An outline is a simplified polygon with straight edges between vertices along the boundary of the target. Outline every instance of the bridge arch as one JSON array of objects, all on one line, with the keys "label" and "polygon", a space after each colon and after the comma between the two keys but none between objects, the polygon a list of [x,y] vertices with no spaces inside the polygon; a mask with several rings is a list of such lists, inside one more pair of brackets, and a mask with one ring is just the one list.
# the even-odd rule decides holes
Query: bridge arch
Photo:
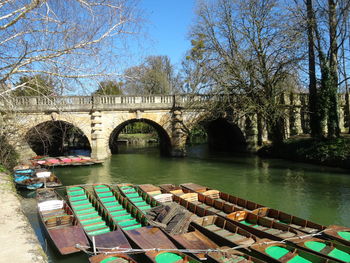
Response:
[{"label": "bridge arch", "polygon": [[70,149],[71,151],[74,147],[78,147],[87,150],[87,152],[91,152],[91,143],[88,136],[86,135],[84,131],[75,125],[73,123],[61,120],[48,120],[37,123],[29,128],[25,134],[24,138],[27,143],[32,150],[38,155],[46,155],[55,156],[67,154]]},{"label": "bridge arch", "polygon": [[248,145],[246,125],[247,119],[243,119],[240,121],[234,122],[228,119],[223,117],[215,118],[216,119],[208,118],[204,115],[198,117],[195,122],[192,122],[189,126],[189,134],[187,134],[187,140],[189,140],[191,132],[192,134],[198,126],[203,128],[207,134],[207,142],[210,149],[222,151],[233,152],[246,152],[248,149]]},{"label": "bridge arch", "polygon": [[153,128],[154,128],[158,135],[160,151],[162,155],[170,155],[172,146],[171,139],[166,129],[155,121],[145,118],[132,118],[134,119],[129,119],[124,121],[115,127],[110,134],[108,144],[112,154],[117,152],[117,139],[120,133],[127,125],[138,122],[143,122],[149,125]]}]

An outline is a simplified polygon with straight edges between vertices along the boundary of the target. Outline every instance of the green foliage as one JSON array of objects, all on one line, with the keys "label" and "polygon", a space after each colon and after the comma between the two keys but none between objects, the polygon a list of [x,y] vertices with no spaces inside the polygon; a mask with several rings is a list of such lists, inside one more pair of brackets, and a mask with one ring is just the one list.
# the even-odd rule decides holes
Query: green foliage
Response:
[{"label": "green foliage", "polygon": [[271,145],[263,147],[259,152],[260,155],[272,157],[279,157],[294,160],[326,165],[346,168],[350,168],[350,138],[344,138],[318,139],[311,139],[290,139],[284,142],[283,144],[276,146]]},{"label": "green foliage", "polygon": [[121,132],[123,134],[145,134],[154,133],[155,131],[153,127],[146,123],[142,122],[134,122],[136,123],[132,123],[126,126],[125,127]]},{"label": "green foliage", "polygon": [[124,84],[122,81],[108,80],[106,81],[101,81],[99,84],[99,88],[94,93],[94,95],[122,95],[123,93],[122,89]]},{"label": "green foliage", "polygon": [[18,83],[16,83],[16,87],[18,87],[11,93],[15,96],[50,96],[55,94],[55,85],[53,81],[53,80],[46,76],[42,75],[36,75],[31,77],[29,76],[24,76],[20,78]]},{"label": "green foliage", "polygon": [[207,141],[207,134],[206,130],[202,127],[200,126],[196,126],[190,131],[189,138],[189,143],[203,143]]}]

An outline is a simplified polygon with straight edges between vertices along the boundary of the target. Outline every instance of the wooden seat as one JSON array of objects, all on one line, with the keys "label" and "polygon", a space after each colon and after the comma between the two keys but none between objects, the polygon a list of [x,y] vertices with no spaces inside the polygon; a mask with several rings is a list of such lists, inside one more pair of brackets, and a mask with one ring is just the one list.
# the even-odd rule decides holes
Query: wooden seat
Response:
[{"label": "wooden seat", "polygon": [[52,217],[54,218],[50,218],[45,221],[45,223],[48,228],[51,228],[57,226],[57,222],[56,217]]}]

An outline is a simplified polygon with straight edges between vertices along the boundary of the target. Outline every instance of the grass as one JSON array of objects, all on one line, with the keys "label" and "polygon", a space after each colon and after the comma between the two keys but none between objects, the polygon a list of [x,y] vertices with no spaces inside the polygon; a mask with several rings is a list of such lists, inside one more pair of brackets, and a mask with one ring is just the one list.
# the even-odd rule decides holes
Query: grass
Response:
[{"label": "grass", "polygon": [[316,140],[318,139],[307,138],[289,139],[279,145],[273,145],[265,146],[259,150],[258,154],[267,157],[276,157],[293,160],[325,165],[345,168],[350,169],[350,137],[342,137],[340,138]]}]

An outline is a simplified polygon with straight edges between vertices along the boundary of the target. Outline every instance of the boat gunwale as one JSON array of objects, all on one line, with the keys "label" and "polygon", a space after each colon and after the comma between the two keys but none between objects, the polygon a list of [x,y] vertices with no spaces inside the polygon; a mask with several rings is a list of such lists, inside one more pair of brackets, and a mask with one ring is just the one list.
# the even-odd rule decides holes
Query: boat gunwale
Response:
[{"label": "boat gunwale", "polygon": [[[79,245],[89,245],[89,241],[81,224],[79,220],[76,216],[73,210],[68,203],[55,189],[51,188],[45,188],[43,189],[38,189],[36,190],[36,194],[37,196],[38,192],[43,192],[48,190],[54,192],[58,198],[59,199],[63,201],[64,209],[64,210],[68,212],[67,214],[72,216],[73,217],[72,221],[72,225],[67,226],[67,228],[76,227],[77,231],[81,232],[81,233],[84,238],[81,239],[81,244]],[[40,220],[41,225],[43,226],[50,239],[60,253],[61,255],[65,255],[70,254],[81,252],[81,250],[77,249],[74,245],[74,251],[68,253],[64,253],[57,245],[57,241],[56,243],[50,230],[47,226],[44,219],[43,215],[38,208],[38,213]],[[39,201],[37,197],[37,204],[39,204]]]}]

